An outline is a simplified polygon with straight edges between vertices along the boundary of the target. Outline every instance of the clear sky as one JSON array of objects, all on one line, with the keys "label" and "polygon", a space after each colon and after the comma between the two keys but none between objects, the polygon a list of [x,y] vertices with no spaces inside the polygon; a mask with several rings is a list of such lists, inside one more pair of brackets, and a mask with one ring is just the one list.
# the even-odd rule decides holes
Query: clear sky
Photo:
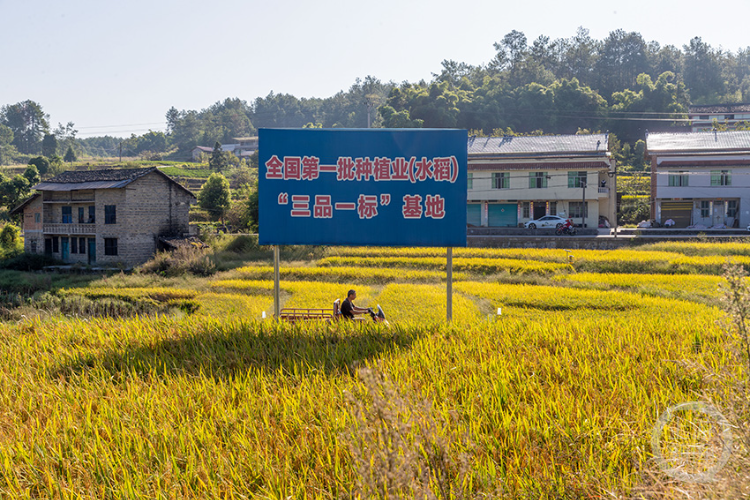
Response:
[{"label": "clear sky", "polygon": [[485,1],[462,2],[442,0],[383,0],[363,2],[352,0],[202,0],[0,0],[0,106],[30,99],[40,103],[53,124],[74,121],[81,137],[106,134],[121,136],[165,128],[165,113],[172,105],[179,109],[201,109],[230,96],[250,101],[270,93],[289,93],[299,97],[327,97],[348,88],[356,78],[371,75],[385,81],[418,81],[440,71],[444,58],[472,64],[486,64],[494,55],[493,44],[514,28],[525,33],[530,42],[541,34],[553,39],[573,36],[580,25],[590,30],[592,38],[602,39],[615,29],[640,32],[646,40],[680,47],[697,35],[713,46],[733,51],[750,46],[750,37],[742,27],[750,12],[750,0],[694,1],[633,0],[618,2],[581,0]]}]

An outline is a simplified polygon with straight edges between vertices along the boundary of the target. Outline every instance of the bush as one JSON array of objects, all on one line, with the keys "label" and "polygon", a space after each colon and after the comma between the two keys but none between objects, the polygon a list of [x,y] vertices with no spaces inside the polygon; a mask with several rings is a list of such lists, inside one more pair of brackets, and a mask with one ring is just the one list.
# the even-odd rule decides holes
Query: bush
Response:
[{"label": "bush", "polygon": [[46,266],[61,264],[61,262],[49,256],[42,254],[37,254],[24,253],[0,262],[0,269],[14,270],[19,271],[36,271],[41,270]]},{"label": "bush", "polygon": [[9,251],[16,250],[20,242],[20,229],[13,224],[6,224],[0,232],[0,245],[4,250]]},{"label": "bush", "polygon": [[207,251],[195,248],[185,247],[181,247],[171,252],[160,252],[151,260],[136,269],[136,272],[143,273],[152,273],[170,277],[192,274],[198,276],[210,276],[216,272],[216,266],[212,261]]}]

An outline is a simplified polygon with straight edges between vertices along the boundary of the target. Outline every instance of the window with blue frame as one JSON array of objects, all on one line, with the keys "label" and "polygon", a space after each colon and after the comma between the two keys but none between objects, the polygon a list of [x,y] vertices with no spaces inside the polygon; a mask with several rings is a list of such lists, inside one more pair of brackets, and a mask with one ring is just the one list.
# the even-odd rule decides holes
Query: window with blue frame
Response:
[{"label": "window with blue frame", "polygon": [[67,224],[73,223],[72,222],[72,207],[67,206],[63,206],[65,207],[62,207],[62,223]]}]

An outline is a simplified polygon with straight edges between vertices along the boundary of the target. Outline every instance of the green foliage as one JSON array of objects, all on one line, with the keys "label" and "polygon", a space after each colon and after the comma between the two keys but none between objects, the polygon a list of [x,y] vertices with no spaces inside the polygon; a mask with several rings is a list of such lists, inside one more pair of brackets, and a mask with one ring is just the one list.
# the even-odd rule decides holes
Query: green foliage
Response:
[{"label": "green foliage", "polygon": [[45,134],[42,143],[42,155],[46,157],[51,157],[57,154],[58,142],[56,137],[52,134]]},{"label": "green foliage", "polygon": [[209,166],[212,170],[219,171],[219,172],[223,170],[227,167],[229,163],[228,158],[228,154],[222,150],[221,144],[217,141],[214,146],[212,154],[209,160]]},{"label": "green foliage", "polygon": [[73,146],[69,146],[67,152],[66,152],[64,157],[64,161],[69,163],[77,160],[77,157],[72,147]]},{"label": "green foliage", "polygon": [[51,164],[49,159],[43,156],[39,156],[29,160],[28,165],[33,166],[37,169],[38,174],[44,176],[49,172],[50,168],[50,164]]},{"label": "green foliage", "polygon": [[38,154],[41,150],[42,138],[49,130],[48,116],[43,111],[41,106],[37,103],[30,100],[10,105],[6,105],[0,108],[0,124],[10,128],[13,133],[12,143],[18,150],[21,154]]},{"label": "green foliage", "polygon": [[204,184],[198,195],[198,205],[205,210],[209,212],[214,220],[223,218],[231,203],[231,192],[229,182],[221,173],[212,173]]},{"label": "green foliage", "polygon": [[249,194],[247,201],[248,227],[254,232],[258,232],[259,216],[259,205],[258,182],[256,181]]},{"label": "green foliage", "polygon": [[30,186],[37,184],[40,180],[40,176],[36,166],[32,164],[29,164],[23,174]]},{"label": "green foliage", "polygon": [[6,252],[18,249],[19,243],[21,242],[20,235],[20,228],[13,224],[6,224],[0,232],[0,245]]},{"label": "green foliage", "polygon": [[15,208],[23,199],[29,195],[30,184],[27,178],[22,175],[18,174],[11,178],[8,178],[0,173],[0,203],[9,210]]}]

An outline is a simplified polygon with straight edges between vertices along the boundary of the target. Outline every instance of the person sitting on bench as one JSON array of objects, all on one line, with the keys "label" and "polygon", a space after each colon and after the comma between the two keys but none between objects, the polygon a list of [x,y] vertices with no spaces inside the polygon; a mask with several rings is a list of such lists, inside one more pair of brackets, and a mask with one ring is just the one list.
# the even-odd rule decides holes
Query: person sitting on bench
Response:
[{"label": "person sitting on bench", "polygon": [[341,305],[340,311],[342,316],[347,319],[354,319],[354,316],[360,314],[365,314],[371,312],[371,310],[366,308],[361,308],[354,305],[353,300],[356,299],[356,293],[353,289],[348,291],[346,298]]}]

